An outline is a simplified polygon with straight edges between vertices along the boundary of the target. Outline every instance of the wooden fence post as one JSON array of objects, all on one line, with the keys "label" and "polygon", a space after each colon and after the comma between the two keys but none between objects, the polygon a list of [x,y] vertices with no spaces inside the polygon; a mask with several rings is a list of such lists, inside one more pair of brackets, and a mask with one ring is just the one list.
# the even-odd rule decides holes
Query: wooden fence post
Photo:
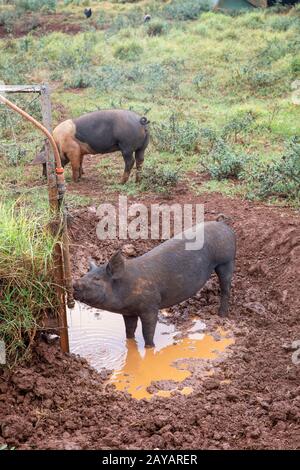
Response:
[{"label": "wooden fence post", "polygon": [[[63,267],[64,263],[63,254],[63,249],[62,245],[59,241],[54,248],[54,269],[55,281],[57,285],[56,289],[59,302],[59,325],[61,349],[65,352],[69,352],[69,344],[67,320],[65,297],[65,292],[62,287],[64,283],[64,271]],[[55,160],[52,148],[48,139],[45,139],[45,150],[47,161],[47,178],[48,184],[49,202],[52,213],[56,215],[57,219],[57,223],[52,228],[56,237],[58,235],[57,230],[62,237],[65,231],[64,208],[60,206],[59,195],[57,188],[55,165]],[[52,126],[51,107],[50,90],[48,84],[43,84],[41,88],[41,104],[43,120],[43,124],[52,135]]]}]

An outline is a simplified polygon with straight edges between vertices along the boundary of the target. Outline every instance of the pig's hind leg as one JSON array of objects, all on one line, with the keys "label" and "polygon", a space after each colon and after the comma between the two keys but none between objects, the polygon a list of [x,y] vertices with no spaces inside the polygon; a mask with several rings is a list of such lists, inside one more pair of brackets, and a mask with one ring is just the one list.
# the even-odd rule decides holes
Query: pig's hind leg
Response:
[{"label": "pig's hind leg", "polygon": [[229,262],[221,265],[218,265],[215,269],[219,280],[221,293],[221,298],[219,312],[219,316],[226,316],[228,312],[230,292],[232,277],[234,269],[234,261]]},{"label": "pig's hind leg", "polygon": [[121,182],[123,184],[127,182],[129,178],[131,171],[134,165],[134,159],[132,150],[126,149],[125,148],[122,152],[123,158],[125,163],[125,167],[123,175]]},{"label": "pig's hind leg", "polygon": [[138,316],[131,316],[123,315],[125,325],[126,333],[126,337],[129,339],[134,337],[137,326],[138,318]]},{"label": "pig's hind leg", "polygon": [[140,315],[142,326],[142,331],[145,342],[145,346],[146,348],[150,348],[155,346],[153,340],[157,322],[158,314],[158,310],[155,311],[151,310],[153,311],[146,312]]},{"label": "pig's hind leg", "polygon": [[144,161],[144,156],[145,150],[147,147],[149,143],[149,135],[147,132],[145,140],[141,148],[136,150],[135,152],[136,168],[136,183],[138,183],[141,181],[142,175],[142,169]]},{"label": "pig's hind leg", "polygon": [[136,168],[136,183],[138,183],[141,181],[142,175],[142,168],[144,160],[144,149],[140,149],[142,150],[138,150],[135,152]]}]

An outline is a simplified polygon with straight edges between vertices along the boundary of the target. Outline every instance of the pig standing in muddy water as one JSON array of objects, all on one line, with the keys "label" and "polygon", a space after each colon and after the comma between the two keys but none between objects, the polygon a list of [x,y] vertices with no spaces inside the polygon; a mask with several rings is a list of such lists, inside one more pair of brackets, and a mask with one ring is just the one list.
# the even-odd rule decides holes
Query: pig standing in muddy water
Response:
[{"label": "pig standing in muddy water", "polygon": [[[137,172],[135,181],[140,182],[145,150],[149,142],[149,132],[147,126],[149,122],[146,117],[141,117],[131,111],[114,109],[91,112],[73,120],[69,119],[59,124],[53,131],[53,136],[59,150],[63,167],[69,162],[71,162],[74,183],[78,182],[83,174],[82,165],[84,155],[91,154],[104,154],[121,151],[125,164],[125,168],[121,183],[126,183],[129,177],[134,164],[134,160],[133,153],[135,153],[135,159]],[[43,148],[31,164],[43,164],[43,176],[46,176],[46,156]]]},{"label": "pig standing in muddy water", "polygon": [[181,239],[177,238],[170,239],[143,255],[134,259],[124,259],[120,252],[114,254],[107,264],[97,266],[91,262],[90,271],[80,279],[74,283],[74,298],[93,307],[106,310],[123,315],[127,338],[133,338],[137,327],[138,317],[141,319],[143,335],[146,347],[154,347],[153,341],[159,309],[169,307],[179,303],[196,294],[204,285],[214,271],[218,274],[221,292],[220,316],[225,316],[228,311],[229,297],[232,277],[233,273],[236,248],[235,233],[222,221],[214,221],[196,225],[196,238],[198,231],[204,230],[204,239],[202,247],[196,250],[186,250],[186,244],[191,242],[183,232]]}]

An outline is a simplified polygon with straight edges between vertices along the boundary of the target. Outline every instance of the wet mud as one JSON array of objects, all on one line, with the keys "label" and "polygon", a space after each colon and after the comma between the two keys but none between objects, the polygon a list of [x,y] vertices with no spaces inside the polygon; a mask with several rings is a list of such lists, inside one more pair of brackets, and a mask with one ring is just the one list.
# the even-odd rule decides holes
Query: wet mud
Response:
[{"label": "wet mud", "polygon": [[[191,327],[185,331],[175,329],[174,325],[158,322],[155,334],[155,348],[146,350],[139,321],[135,339],[126,340],[123,316],[108,312],[90,308],[82,304],[77,303],[75,309],[68,311],[68,317],[70,348],[71,352],[87,359],[90,365],[100,372],[105,368],[113,370],[109,383],[115,384],[116,390],[128,392],[133,398],[140,399],[145,398],[150,399],[156,396],[172,396],[173,392],[179,390],[181,394],[186,395],[191,394],[194,388],[184,385],[187,378],[193,375],[189,370],[190,360],[201,361],[195,363],[203,366],[203,361],[219,358],[226,348],[234,343],[234,339],[226,332],[219,328],[216,332],[215,337],[205,332],[206,328],[205,324],[199,320],[195,319]],[[164,383],[164,389],[160,388]]]}]

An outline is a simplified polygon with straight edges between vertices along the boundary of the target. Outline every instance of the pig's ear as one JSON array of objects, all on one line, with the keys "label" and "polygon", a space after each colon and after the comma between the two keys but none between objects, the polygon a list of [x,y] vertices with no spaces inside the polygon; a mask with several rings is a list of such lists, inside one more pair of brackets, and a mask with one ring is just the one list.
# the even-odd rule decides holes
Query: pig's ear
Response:
[{"label": "pig's ear", "polygon": [[89,263],[89,272],[94,270],[97,269],[97,266],[95,262],[91,259]]},{"label": "pig's ear", "polygon": [[111,258],[108,263],[106,267],[106,271],[108,275],[114,279],[117,279],[122,277],[124,270],[124,259],[120,251],[117,251]]}]

